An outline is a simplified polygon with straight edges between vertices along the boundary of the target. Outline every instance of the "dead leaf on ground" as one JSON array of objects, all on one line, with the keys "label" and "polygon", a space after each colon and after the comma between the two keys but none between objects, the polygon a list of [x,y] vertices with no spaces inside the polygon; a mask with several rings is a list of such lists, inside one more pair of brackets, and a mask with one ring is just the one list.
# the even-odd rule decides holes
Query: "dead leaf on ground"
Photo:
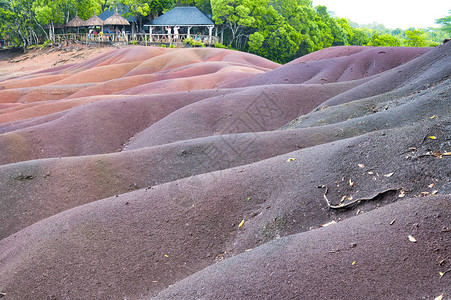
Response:
[{"label": "dead leaf on ground", "polygon": [[434,298],[434,300],[443,300],[444,293],[442,293],[442,294]]},{"label": "dead leaf on ground", "polygon": [[238,228],[244,227],[243,226],[245,222],[245,220],[243,219],[238,226]]},{"label": "dead leaf on ground", "polygon": [[415,243],[418,241],[411,235],[409,235],[408,238],[410,242]]},{"label": "dead leaf on ground", "polygon": [[325,227],[329,226],[333,224],[334,224],[338,223],[334,220],[329,222],[328,223],[320,225],[321,227]]},{"label": "dead leaf on ground", "polygon": [[346,201],[347,196],[346,195],[342,197],[340,201],[340,204],[344,202],[345,199]]},{"label": "dead leaf on ground", "polygon": [[405,197],[406,193],[406,191],[402,189],[401,191],[400,189],[400,192],[398,196],[398,198],[402,198]]}]

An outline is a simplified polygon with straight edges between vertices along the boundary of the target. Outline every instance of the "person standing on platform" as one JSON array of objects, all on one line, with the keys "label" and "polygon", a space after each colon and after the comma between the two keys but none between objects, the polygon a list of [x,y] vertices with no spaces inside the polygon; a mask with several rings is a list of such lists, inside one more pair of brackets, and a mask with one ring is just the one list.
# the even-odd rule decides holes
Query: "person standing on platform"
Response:
[{"label": "person standing on platform", "polygon": [[172,28],[170,26],[166,26],[168,27],[165,27],[166,32],[167,30],[168,42],[171,42],[171,34]]},{"label": "person standing on platform", "polygon": [[177,25],[175,26],[174,27],[174,36],[175,40],[178,40],[179,36],[179,31],[180,27]]}]

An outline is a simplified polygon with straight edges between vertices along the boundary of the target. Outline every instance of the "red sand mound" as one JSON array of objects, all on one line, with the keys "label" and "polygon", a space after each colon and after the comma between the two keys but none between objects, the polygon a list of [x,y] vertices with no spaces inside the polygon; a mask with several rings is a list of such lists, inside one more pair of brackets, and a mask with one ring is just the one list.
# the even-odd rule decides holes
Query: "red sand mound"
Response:
[{"label": "red sand mound", "polygon": [[[354,47],[349,48],[337,47],[319,51],[318,54],[311,54],[312,58],[300,59],[267,73],[244,80],[233,82],[223,87],[238,87],[254,85],[311,83],[316,84],[339,82],[359,79],[373,76],[394,68],[407,62],[429,51],[431,48],[411,48],[407,49],[403,48],[371,47]],[[344,51],[344,49],[352,49],[349,51]],[[321,52],[325,52],[325,55],[321,55]]]},{"label": "red sand mound", "polygon": [[0,82],[2,97],[0,108],[0,293],[7,299],[216,299],[329,298],[376,299],[432,298],[451,295],[450,219],[451,213],[451,120],[450,43],[431,49],[336,47],[313,53],[282,66],[253,55],[220,49],[172,49],[133,47],[113,50],[78,63],[62,65],[32,73],[6,74]]},{"label": "red sand mound", "polygon": [[[57,67],[26,75],[0,81],[0,103],[23,103],[26,107],[30,102],[56,100],[123,93],[130,94],[148,94],[167,93],[168,89],[172,91],[182,91],[212,88],[219,84],[223,84],[240,78],[244,78],[276,68],[278,65],[262,58],[234,51],[215,49],[168,49],[148,47],[131,47],[109,52],[79,64]],[[63,110],[55,105],[55,112]]]}]

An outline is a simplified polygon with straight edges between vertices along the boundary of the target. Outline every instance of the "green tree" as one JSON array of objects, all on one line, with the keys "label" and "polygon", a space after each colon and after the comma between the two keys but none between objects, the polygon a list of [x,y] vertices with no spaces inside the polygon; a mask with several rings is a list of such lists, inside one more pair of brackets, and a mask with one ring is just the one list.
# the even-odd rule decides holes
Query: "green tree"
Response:
[{"label": "green tree", "polygon": [[344,18],[336,18],[335,20],[338,26],[340,26],[343,30],[346,36],[346,39],[349,44],[352,39],[353,39],[354,33],[354,28],[351,27],[348,20]]},{"label": "green tree", "polygon": [[317,21],[321,29],[322,35],[322,39],[324,44],[324,48],[332,46],[345,45],[348,43],[346,35],[346,32],[339,24],[335,19],[331,17],[327,11],[327,6],[316,6],[316,10],[320,20]]},{"label": "green tree", "polygon": [[213,19],[217,25],[222,25],[230,31],[231,35],[229,45],[237,46],[237,39],[241,38],[242,34],[245,29],[254,29],[260,26],[268,8],[269,0],[211,0],[211,6],[213,15]]},{"label": "green tree", "polygon": [[33,1],[31,0],[9,0],[11,1],[2,0],[0,3],[0,20],[2,20],[0,24],[0,35],[4,37],[5,41],[15,46],[22,46],[26,48],[30,45],[38,42],[38,35],[36,31],[36,20],[32,9]]},{"label": "green tree", "polygon": [[449,36],[447,37],[451,36],[451,10],[448,11],[448,16],[441,18],[437,19],[435,23],[440,25],[441,27],[439,28]]},{"label": "green tree", "polygon": [[254,33],[249,36],[249,51],[256,54],[280,63],[286,63],[294,58],[298,50],[301,38],[301,34],[297,31],[289,24],[285,20],[270,4],[267,10],[265,17],[259,27],[259,31]]},{"label": "green tree", "polygon": [[168,0],[118,0],[123,4],[129,7],[129,12],[126,16],[135,16],[137,19],[139,28],[141,29],[144,20],[149,20],[156,17],[160,14],[167,8],[171,6],[172,1]]},{"label": "green tree", "polygon": [[428,46],[432,47],[440,45],[445,38],[449,37],[449,35],[444,31],[440,29],[442,28],[434,28],[431,27],[423,29],[427,37],[428,42]]},{"label": "green tree", "polygon": [[367,45],[370,41],[370,36],[368,31],[364,29],[360,28],[353,28],[353,33],[352,37],[349,41],[350,45],[358,45],[362,46]]},{"label": "green tree", "polygon": [[380,35],[378,33],[374,33],[372,37],[370,42],[368,44],[369,46],[388,47],[397,47],[401,46],[401,41],[395,37],[392,36],[388,34],[384,34]]},{"label": "green tree", "polygon": [[202,11],[209,14],[211,13],[211,9],[210,0],[173,0],[172,3],[171,8],[175,7],[176,6],[194,6],[198,8]]},{"label": "green tree", "polygon": [[306,54],[323,48],[323,45],[319,42],[322,35],[320,28],[317,22],[319,18],[314,8],[310,6],[300,6],[296,9],[295,13],[288,21],[291,26],[301,34],[300,42],[298,51],[297,56],[305,55]]},{"label": "green tree", "polygon": [[71,16],[75,16],[75,12],[79,12],[81,18],[89,18],[92,14],[94,10],[99,14],[101,13],[101,5],[99,1],[95,0],[83,0],[79,1],[75,0],[34,0],[33,2],[32,9],[39,24],[49,26],[49,34],[48,38],[52,40],[55,33],[55,24],[63,25],[69,21]]},{"label": "green tree", "polygon": [[427,45],[426,36],[422,30],[409,29],[405,31],[405,37],[406,35],[405,42],[406,46],[413,47],[426,47]]},{"label": "green tree", "polygon": [[66,1],[67,5],[65,9],[69,12],[69,17],[66,17],[66,22],[67,22],[76,15],[74,14],[78,12],[78,16],[83,19],[86,20],[92,16],[94,10],[99,14],[103,11],[102,6],[102,2],[104,1],[94,0],[81,0],[77,1]]},{"label": "green tree", "polygon": [[312,1],[310,0],[270,0],[270,5],[272,5],[275,10],[282,16],[287,19],[293,16],[299,6],[312,6]]}]

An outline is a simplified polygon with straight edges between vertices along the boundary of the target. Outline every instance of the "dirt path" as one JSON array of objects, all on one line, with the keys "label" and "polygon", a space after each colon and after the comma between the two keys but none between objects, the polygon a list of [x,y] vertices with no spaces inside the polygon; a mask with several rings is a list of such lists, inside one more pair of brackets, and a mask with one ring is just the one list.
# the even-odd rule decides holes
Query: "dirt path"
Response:
[{"label": "dirt path", "polygon": [[73,44],[75,45],[52,47],[46,47],[42,48],[38,47],[28,50],[25,53],[12,55],[4,54],[0,56],[0,81],[9,78],[18,76],[35,71],[36,71],[62,65],[82,62],[86,60],[117,48],[118,47],[104,46],[99,45],[93,46],[88,46],[80,44]]}]

